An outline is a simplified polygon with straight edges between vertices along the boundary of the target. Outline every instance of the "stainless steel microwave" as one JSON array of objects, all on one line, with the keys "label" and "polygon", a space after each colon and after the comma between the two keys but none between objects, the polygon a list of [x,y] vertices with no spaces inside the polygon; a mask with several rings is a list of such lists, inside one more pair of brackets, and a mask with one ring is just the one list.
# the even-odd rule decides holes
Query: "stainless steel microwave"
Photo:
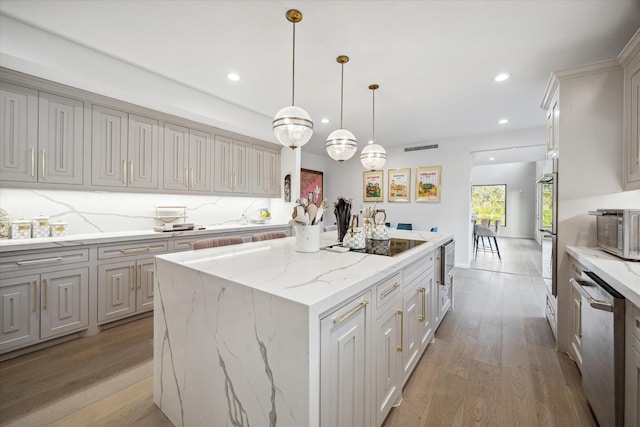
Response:
[{"label": "stainless steel microwave", "polygon": [[597,246],[606,251],[625,259],[634,260],[640,260],[640,210],[620,209],[599,209],[588,213],[596,216]]}]

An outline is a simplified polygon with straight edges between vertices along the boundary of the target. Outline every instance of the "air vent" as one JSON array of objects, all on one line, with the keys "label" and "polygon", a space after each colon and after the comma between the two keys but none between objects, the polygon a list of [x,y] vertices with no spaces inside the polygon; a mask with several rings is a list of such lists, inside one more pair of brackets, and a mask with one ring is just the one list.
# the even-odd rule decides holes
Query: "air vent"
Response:
[{"label": "air vent", "polygon": [[438,148],[438,144],[432,144],[434,145],[429,145],[412,147],[404,148],[404,150],[405,152],[422,150],[432,149],[436,149]]}]

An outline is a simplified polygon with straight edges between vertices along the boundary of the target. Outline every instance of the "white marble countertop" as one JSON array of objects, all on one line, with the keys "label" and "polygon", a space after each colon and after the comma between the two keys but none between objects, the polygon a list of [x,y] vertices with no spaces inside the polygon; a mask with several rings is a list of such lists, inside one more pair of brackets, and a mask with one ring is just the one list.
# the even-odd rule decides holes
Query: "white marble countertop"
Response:
[{"label": "white marble countertop", "polygon": [[640,262],[626,261],[620,258],[599,249],[591,247],[582,247],[566,246],[567,253],[575,258],[575,259],[632,302],[635,306],[640,307]]},{"label": "white marble countertop", "polygon": [[70,247],[101,243],[114,243],[145,239],[145,240],[192,236],[200,234],[205,235],[213,232],[234,233],[242,233],[251,230],[258,232],[263,228],[282,227],[288,226],[288,224],[274,224],[268,223],[264,224],[250,223],[246,225],[234,224],[226,224],[204,227],[203,229],[182,231],[164,232],[157,232],[153,230],[140,230],[113,232],[106,232],[86,234],[78,234],[61,237],[55,237],[41,238],[0,240],[0,253],[15,251],[58,248],[63,247]]},{"label": "white marble countertop", "polygon": [[[452,239],[453,235],[417,231],[391,230],[392,237],[422,240],[427,242],[392,257],[355,252],[338,253],[326,250],[310,253],[301,253],[296,251],[294,237],[237,245],[156,256],[158,262],[167,261],[225,280],[305,305],[318,315],[364,290],[380,279],[398,271],[403,267],[427,254],[435,248]],[[320,248],[336,243],[336,231],[321,234]]]}]

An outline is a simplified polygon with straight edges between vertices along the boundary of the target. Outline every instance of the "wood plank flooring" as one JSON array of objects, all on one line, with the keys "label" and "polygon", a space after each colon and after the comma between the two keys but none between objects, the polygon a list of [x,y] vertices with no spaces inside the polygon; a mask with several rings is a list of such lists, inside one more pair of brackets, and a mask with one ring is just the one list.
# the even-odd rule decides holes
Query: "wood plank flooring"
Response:
[{"label": "wood plank flooring", "polygon": [[[457,269],[455,273],[455,309],[447,315],[406,386],[401,405],[393,409],[384,423],[384,427],[437,426],[595,426],[581,388],[579,371],[566,355],[555,352],[553,337],[544,317],[544,285],[539,277],[473,269]],[[152,368],[152,318],[145,318],[101,333],[0,363],[0,426],[171,426],[170,422],[153,403]],[[520,263],[535,262],[535,248],[528,242],[515,242],[521,239],[509,239],[520,252],[512,255],[521,259]],[[519,267],[524,272],[535,267]],[[503,249],[503,260],[510,255]]]}]

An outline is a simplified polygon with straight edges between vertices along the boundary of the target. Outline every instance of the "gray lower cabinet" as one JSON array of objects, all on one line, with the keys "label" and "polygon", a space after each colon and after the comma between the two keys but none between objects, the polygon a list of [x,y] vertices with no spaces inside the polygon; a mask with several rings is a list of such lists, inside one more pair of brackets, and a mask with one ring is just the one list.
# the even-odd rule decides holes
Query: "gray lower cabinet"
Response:
[{"label": "gray lower cabinet", "polygon": [[214,191],[225,193],[235,193],[246,194],[250,192],[249,173],[250,155],[249,157],[250,144],[225,137],[216,135],[215,138],[215,153],[214,157],[215,161],[214,174]]},{"label": "gray lower cabinet", "polygon": [[92,185],[99,186],[158,189],[159,133],[157,120],[151,119],[96,105],[92,106]]},{"label": "gray lower cabinet", "polygon": [[200,192],[207,193],[211,191],[212,164],[212,147],[211,134],[204,132],[168,123],[164,125],[164,151],[163,188],[167,190],[179,190],[189,192]]},{"label": "gray lower cabinet", "polygon": [[0,92],[0,117],[2,130],[0,140],[2,159],[0,165],[0,179],[4,181],[83,185],[83,153],[84,105],[81,101],[14,85],[3,83]]},{"label": "gray lower cabinet", "polygon": [[111,321],[153,309],[153,281],[155,270],[154,258],[146,258],[138,260],[117,262],[98,266],[98,322],[102,323]]},{"label": "gray lower cabinet", "polygon": [[88,276],[89,277],[88,267],[23,276],[0,280],[1,316],[2,326],[0,338],[0,352],[4,352],[46,339],[86,329],[89,323],[88,309],[89,303]]}]

